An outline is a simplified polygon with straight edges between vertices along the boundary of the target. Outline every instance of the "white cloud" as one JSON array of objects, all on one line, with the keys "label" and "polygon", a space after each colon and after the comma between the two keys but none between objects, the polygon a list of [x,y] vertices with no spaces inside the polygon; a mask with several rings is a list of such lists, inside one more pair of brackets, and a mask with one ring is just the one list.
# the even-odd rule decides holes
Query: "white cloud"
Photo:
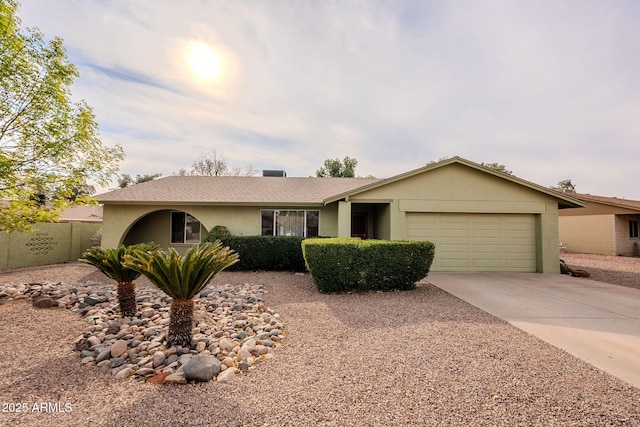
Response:
[{"label": "white cloud", "polygon": [[[290,176],[312,176],[326,158],[350,156],[359,159],[358,174],[391,176],[446,156],[459,155],[475,162],[501,162],[521,177],[546,186],[571,177],[579,192],[640,199],[635,162],[640,158],[640,87],[639,26],[640,10],[634,2],[558,1],[434,1],[257,2],[199,1],[99,1],[59,0],[54,6],[47,0],[23,0],[19,13],[25,26],[38,26],[47,37],[60,36],[81,73],[73,92],[94,107],[106,144],[122,143],[128,155],[121,172],[130,174],[162,172],[165,176],[188,166],[210,148],[224,153],[232,166],[287,170]],[[197,39],[221,52],[227,64],[225,79],[206,85],[189,77],[181,47]]]}]

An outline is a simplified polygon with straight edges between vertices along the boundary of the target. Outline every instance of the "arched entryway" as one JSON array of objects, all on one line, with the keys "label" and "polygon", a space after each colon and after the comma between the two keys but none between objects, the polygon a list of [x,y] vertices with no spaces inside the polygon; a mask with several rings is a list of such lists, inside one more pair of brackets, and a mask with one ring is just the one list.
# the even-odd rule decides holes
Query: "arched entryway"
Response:
[{"label": "arched entryway", "polygon": [[154,242],[164,249],[171,247],[178,249],[183,248],[187,248],[202,241],[208,233],[205,228],[198,219],[187,212],[176,210],[159,210],[147,214],[137,220],[129,229],[126,233],[122,242],[125,245],[147,242]]}]

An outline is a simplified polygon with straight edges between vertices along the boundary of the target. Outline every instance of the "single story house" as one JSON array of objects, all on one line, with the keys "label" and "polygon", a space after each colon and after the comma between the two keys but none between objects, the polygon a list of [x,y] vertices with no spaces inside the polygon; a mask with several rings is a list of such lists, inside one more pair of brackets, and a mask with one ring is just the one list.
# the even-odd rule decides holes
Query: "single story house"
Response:
[{"label": "single story house", "polygon": [[288,177],[234,177],[172,176],[135,185],[97,196],[103,206],[103,247],[153,241],[164,247],[186,248],[199,241],[216,225],[226,226],[234,235],[268,235],[329,236],[403,240],[427,240],[436,243],[436,253],[432,270],[437,271],[508,271],[559,273],[558,210],[584,206],[572,197],[458,157],[455,157],[385,179]]},{"label": "single story house", "polygon": [[101,223],[103,214],[103,206],[83,205],[73,206],[69,207],[63,211],[60,216],[59,222],[68,223],[76,222],[87,223]]},{"label": "single story house", "polygon": [[640,201],[584,194],[572,193],[572,197],[585,203],[586,207],[578,209],[572,208],[562,210],[559,214],[559,230],[560,240],[566,251],[571,252],[588,253],[614,256],[618,255],[627,256],[640,256],[640,238],[639,234],[640,214]]}]

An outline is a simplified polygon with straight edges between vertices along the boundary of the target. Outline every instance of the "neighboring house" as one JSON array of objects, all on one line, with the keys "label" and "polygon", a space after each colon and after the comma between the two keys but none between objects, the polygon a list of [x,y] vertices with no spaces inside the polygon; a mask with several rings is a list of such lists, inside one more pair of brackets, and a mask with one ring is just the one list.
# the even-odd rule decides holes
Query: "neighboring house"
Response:
[{"label": "neighboring house", "polygon": [[565,209],[559,213],[559,230],[560,240],[566,251],[573,252],[599,254],[613,256],[617,255],[628,256],[640,256],[640,241],[639,234],[640,212],[640,201],[573,193],[572,197],[581,201],[586,204],[586,208],[576,209]]},{"label": "neighboring house", "polygon": [[147,182],[97,196],[104,206],[103,247],[153,241],[164,247],[175,247],[180,250],[200,241],[215,225],[225,225],[234,235],[271,235],[330,236],[404,240],[428,240],[436,243],[436,254],[432,270],[459,271],[515,271],[559,273],[558,209],[581,207],[582,203],[569,196],[457,157],[385,179],[339,178],[251,177],[200,177],[172,176]]},{"label": "neighboring house", "polygon": [[103,215],[103,206],[79,205],[81,206],[71,206],[61,212],[60,218],[60,222],[66,223],[71,222],[94,223],[101,223]]}]

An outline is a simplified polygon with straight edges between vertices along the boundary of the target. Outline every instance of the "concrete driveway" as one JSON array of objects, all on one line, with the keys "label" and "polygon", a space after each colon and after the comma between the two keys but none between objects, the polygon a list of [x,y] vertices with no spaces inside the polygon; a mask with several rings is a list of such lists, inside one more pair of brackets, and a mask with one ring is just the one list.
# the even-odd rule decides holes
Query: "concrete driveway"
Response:
[{"label": "concrete driveway", "polygon": [[640,388],[640,290],[570,276],[529,273],[456,273],[432,272],[424,280],[469,303],[495,316],[505,320],[517,327],[635,386]]}]

